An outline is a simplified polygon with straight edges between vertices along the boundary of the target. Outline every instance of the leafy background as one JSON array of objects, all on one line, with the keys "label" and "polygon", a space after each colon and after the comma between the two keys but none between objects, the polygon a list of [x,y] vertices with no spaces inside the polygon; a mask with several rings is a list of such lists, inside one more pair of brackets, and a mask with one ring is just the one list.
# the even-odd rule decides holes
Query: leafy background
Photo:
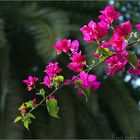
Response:
[{"label": "leafy background", "polygon": [[[43,71],[48,62],[51,61],[57,60],[63,69],[63,75],[70,77],[73,73],[64,66],[69,62],[68,57],[63,55],[57,56],[55,51],[52,46],[55,44],[58,38],[66,38],[77,39],[80,41],[82,50],[88,57],[88,63],[92,62],[92,55],[96,47],[92,44],[88,44],[83,42],[81,33],[78,29],[92,19],[96,21],[99,14],[99,10],[104,9],[107,4],[113,5],[121,12],[122,16],[120,16],[118,23],[122,23],[123,21],[130,20],[134,24],[140,23],[140,1],[112,1],[50,1],[38,2],[40,1],[32,2],[25,1],[9,2],[0,2],[0,138],[14,139],[17,138],[47,139],[52,138],[70,139],[83,138],[101,138],[126,137],[140,137],[140,113],[139,109],[140,89],[140,77],[133,78],[126,73],[120,74],[119,72],[114,78],[108,77],[104,74],[103,70],[105,66],[102,65],[94,70],[94,72],[102,82],[102,85],[99,91],[93,93],[88,103],[85,102],[84,97],[80,96],[77,96],[77,91],[71,86],[58,91],[56,95],[60,107],[60,111],[59,115],[62,119],[53,119],[48,114],[45,107],[41,107],[37,110],[34,113],[37,119],[31,126],[29,133],[20,123],[14,124],[13,122],[14,118],[18,115],[17,109],[23,101],[27,101],[36,96],[32,93],[28,93],[21,81],[26,78],[30,73],[40,77],[44,77]],[[139,45],[138,44],[134,50],[139,57],[140,54]]]}]

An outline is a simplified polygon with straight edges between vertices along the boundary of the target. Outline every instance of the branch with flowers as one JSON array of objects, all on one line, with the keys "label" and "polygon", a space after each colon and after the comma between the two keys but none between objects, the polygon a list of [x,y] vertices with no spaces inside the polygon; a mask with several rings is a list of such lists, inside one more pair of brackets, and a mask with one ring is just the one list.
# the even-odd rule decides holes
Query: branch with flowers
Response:
[{"label": "branch with flowers", "polygon": [[[26,128],[29,129],[29,125],[35,117],[35,116],[31,113],[45,102],[48,112],[52,117],[59,118],[58,114],[59,110],[58,104],[56,99],[54,95],[57,91],[65,86],[70,86],[68,85],[73,84],[78,91],[78,95],[85,95],[87,102],[90,95],[90,90],[97,90],[101,85],[97,78],[94,74],[89,74],[93,69],[101,64],[106,62],[107,67],[105,70],[106,74],[113,77],[117,71],[124,72],[126,65],[129,64],[128,73],[133,76],[140,75],[140,59],[137,59],[136,54],[131,51],[131,48],[135,46],[140,40],[137,32],[132,32],[132,26],[129,20],[119,25],[112,26],[117,19],[120,15],[120,13],[116,11],[114,7],[110,6],[106,6],[104,10],[100,11],[101,15],[98,17],[100,21],[96,23],[92,20],[87,24],[80,28],[80,30],[83,34],[85,42],[90,43],[94,43],[98,46],[93,56],[93,61],[91,65],[87,65],[86,60],[86,56],[82,54],[82,53],[79,49],[79,42],[76,40],[72,41],[69,39],[58,40],[54,47],[59,55],[60,54],[64,53],[70,58],[71,62],[66,66],[71,70],[78,73],[76,76],[72,76],[71,79],[66,79],[60,74],[62,70],[59,66],[58,62],[50,62],[46,67],[45,71],[46,75],[44,78],[43,82],[39,83],[44,87],[40,89],[36,89],[38,78],[34,76],[30,75],[27,79],[22,81],[27,85],[27,91],[37,90],[36,95],[41,97],[42,99],[39,103],[36,98],[27,102],[23,102],[21,106],[19,107],[20,115],[15,118],[14,122],[18,122],[21,121]],[[108,34],[109,30],[112,30],[112,35],[109,40],[102,40]],[[49,88],[53,91],[49,94],[46,93],[45,88]],[[140,32],[140,24],[137,24],[136,27]]]}]

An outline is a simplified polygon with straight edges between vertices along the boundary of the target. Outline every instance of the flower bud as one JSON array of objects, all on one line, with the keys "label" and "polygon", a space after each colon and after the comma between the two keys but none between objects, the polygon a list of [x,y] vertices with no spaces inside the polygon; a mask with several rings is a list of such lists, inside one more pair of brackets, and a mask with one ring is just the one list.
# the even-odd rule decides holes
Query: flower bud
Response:
[{"label": "flower bud", "polygon": [[55,97],[54,96],[50,96],[49,100],[50,99],[55,99]]},{"label": "flower bud", "polygon": [[36,98],[35,97],[32,101],[34,106],[35,105],[37,104]]},{"label": "flower bud", "polygon": [[26,109],[22,109],[24,110],[21,110],[21,116],[24,116],[26,112]]}]

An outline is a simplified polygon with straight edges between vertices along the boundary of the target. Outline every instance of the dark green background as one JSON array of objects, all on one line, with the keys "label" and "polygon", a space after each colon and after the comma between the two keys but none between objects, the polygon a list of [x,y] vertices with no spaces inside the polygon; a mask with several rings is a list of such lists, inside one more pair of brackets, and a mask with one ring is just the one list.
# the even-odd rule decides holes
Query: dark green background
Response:
[{"label": "dark green background", "polygon": [[[122,74],[118,73],[113,78],[105,76],[104,71],[105,65],[101,65],[92,72],[97,75],[102,84],[101,88],[97,92],[93,92],[87,104],[83,96],[78,96],[76,91],[73,86],[66,87],[59,91],[56,95],[60,109],[59,115],[61,119],[56,119],[52,118],[48,115],[46,107],[39,107],[34,113],[37,119],[31,124],[29,133],[25,128],[24,129],[21,123],[14,124],[13,121],[18,114],[18,108],[23,101],[27,101],[35,97],[35,93],[28,93],[25,86],[21,81],[26,78],[30,73],[43,78],[44,74],[43,71],[48,62],[57,60],[63,69],[63,75],[70,78],[73,73],[65,67],[69,62],[68,57],[64,55],[58,56],[52,46],[55,44],[58,38],[65,38],[78,39],[80,42],[82,51],[87,55],[89,65],[91,61],[93,53],[96,47],[94,44],[88,44],[83,41],[83,36],[79,30],[81,26],[88,23],[92,19],[98,21],[99,10],[104,9],[106,5],[113,4],[117,10],[121,12],[121,17],[116,23],[121,23],[127,20],[131,21],[133,25],[140,23],[140,2],[124,1],[48,1],[24,2],[20,1],[14,2],[9,1],[5,2],[0,1],[0,5],[0,138],[42,138],[46,139],[55,138],[67,139],[78,138],[96,138],[132,137],[140,137],[140,113],[139,109],[140,89],[140,77],[129,78],[126,71]],[[134,50],[139,56],[140,52],[139,45],[138,44]]]}]

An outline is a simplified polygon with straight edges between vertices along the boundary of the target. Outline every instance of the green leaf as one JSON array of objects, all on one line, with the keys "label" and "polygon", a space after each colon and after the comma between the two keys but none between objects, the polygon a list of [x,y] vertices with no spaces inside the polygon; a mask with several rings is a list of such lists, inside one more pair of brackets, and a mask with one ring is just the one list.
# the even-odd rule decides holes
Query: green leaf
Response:
[{"label": "green leaf", "polygon": [[27,115],[25,116],[24,116],[22,120],[23,124],[25,127],[26,128],[29,130],[29,124],[33,123],[32,122],[29,116]]},{"label": "green leaf", "polygon": [[45,91],[42,87],[42,89],[40,89],[39,93],[35,93],[38,95],[42,95],[41,96],[45,97]]},{"label": "green leaf", "polygon": [[15,123],[23,119],[22,118],[21,116],[17,116],[14,121]]},{"label": "green leaf", "polygon": [[45,103],[47,104],[47,108],[49,113],[52,117],[59,118],[58,114],[59,108],[57,105],[57,100],[55,99],[50,99]]},{"label": "green leaf", "polygon": [[137,57],[136,54],[135,54],[130,51],[128,51],[129,55],[128,56],[128,62],[136,69],[138,65]]},{"label": "green leaf", "polygon": [[31,124],[32,123],[31,118],[35,119],[35,116],[31,113],[27,113],[22,119],[23,124],[25,127],[26,128],[29,130],[29,124]]},{"label": "green leaf", "polygon": [[22,104],[18,110],[20,110],[20,111],[27,108],[26,107],[26,106]]},{"label": "green leaf", "polygon": [[108,57],[114,54],[113,53],[112,51],[111,51],[107,48],[100,48],[96,50],[96,54],[100,54],[101,55],[99,59],[101,61],[103,61]]},{"label": "green leaf", "polygon": [[24,122],[23,120],[23,124],[25,127],[26,128],[29,130],[29,123],[26,119]]},{"label": "green leaf", "polygon": [[100,48],[99,51],[99,53],[102,53],[100,54],[104,53],[108,53],[109,51],[109,49],[107,48]]},{"label": "green leaf", "polygon": [[90,89],[88,88],[82,88],[81,82],[83,82],[81,80],[77,80],[76,83],[79,89],[82,91],[86,98],[86,101],[88,101],[88,99],[90,96]]},{"label": "green leaf", "polygon": [[31,100],[27,102],[26,103],[27,108],[32,108],[33,106],[33,102]]},{"label": "green leaf", "polygon": [[60,84],[64,81],[64,77],[60,75],[61,76],[58,76],[54,78],[53,79],[53,86],[57,88],[57,86],[58,88]]},{"label": "green leaf", "polygon": [[32,113],[28,113],[25,115],[31,118],[36,119],[34,115]]}]

